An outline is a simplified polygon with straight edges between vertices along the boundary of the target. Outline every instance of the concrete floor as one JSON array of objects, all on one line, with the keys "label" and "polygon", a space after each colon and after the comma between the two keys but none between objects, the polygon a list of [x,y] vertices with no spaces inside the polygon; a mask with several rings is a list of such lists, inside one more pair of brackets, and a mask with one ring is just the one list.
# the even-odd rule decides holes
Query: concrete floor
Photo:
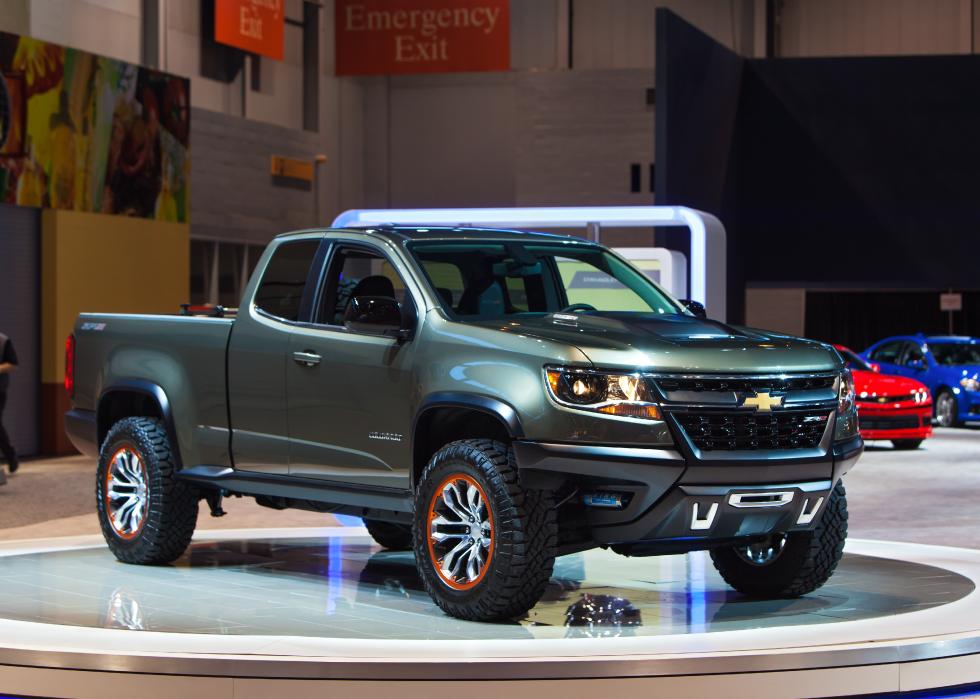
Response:
[{"label": "concrete floor", "polygon": [[[850,536],[980,548],[980,428],[939,429],[918,451],[895,451],[888,442],[870,443],[864,457],[844,480],[849,494]],[[27,461],[0,491],[0,540],[7,540],[100,533],[94,510],[94,462],[87,457],[75,457]],[[317,527],[337,524],[333,516],[293,510],[275,511],[257,506],[250,498],[229,498],[224,506],[229,515],[219,519],[211,518],[203,505],[198,528],[213,529],[256,527]]]}]

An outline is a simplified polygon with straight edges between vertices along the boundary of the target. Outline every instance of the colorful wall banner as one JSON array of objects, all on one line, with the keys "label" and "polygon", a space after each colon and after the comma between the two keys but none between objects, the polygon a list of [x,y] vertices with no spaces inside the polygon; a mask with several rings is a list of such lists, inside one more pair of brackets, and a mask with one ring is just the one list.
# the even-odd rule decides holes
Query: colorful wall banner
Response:
[{"label": "colorful wall banner", "polygon": [[277,60],[282,60],[284,51],[285,17],[284,0],[215,0],[215,41]]},{"label": "colorful wall banner", "polygon": [[353,75],[431,73],[482,71],[505,71],[510,69],[510,31],[509,0],[335,0],[335,19],[336,75]]},{"label": "colorful wall banner", "polygon": [[189,133],[189,80],[123,62],[17,35],[0,33],[0,201],[26,206],[128,215],[177,222],[188,222],[190,156]]}]

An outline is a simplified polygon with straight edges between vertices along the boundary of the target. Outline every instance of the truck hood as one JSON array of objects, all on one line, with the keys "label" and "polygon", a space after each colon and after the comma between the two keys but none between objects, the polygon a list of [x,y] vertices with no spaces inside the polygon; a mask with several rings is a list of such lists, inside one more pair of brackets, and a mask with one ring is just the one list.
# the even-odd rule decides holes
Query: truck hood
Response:
[{"label": "truck hood", "polygon": [[477,321],[475,324],[505,332],[568,344],[579,348],[596,367],[676,372],[737,373],[768,373],[836,370],[841,367],[836,353],[829,345],[772,332],[733,326],[688,315],[673,314],[607,313],[590,312],[581,314],[515,315],[503,320]]}]

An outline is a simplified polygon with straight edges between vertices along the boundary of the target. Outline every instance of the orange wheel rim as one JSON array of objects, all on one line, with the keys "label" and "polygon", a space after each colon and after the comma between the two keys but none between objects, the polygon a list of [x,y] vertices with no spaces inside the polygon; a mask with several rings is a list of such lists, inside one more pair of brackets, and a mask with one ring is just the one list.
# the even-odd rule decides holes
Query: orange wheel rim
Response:
[{"label": "orange wheel rim", "polygon": [[481,582],[490,566],[494,548],[494,530],[492,509],[482,486],[471,476],[464,474],[453,474],[442,481],[430,500],[427,521],[427,536],[430,559],[440,579],[450,588],[461,591],[472,589]]},{"label": "orange wheel rim", "polygon": [[145,523],[149,504],[149,492],[145,465],[139,453],[130,446],[122,446],[113,453],[108,462],[104,485],[104,503],[107,520],[116,535],[125,540],[135,539],[140,533]]}]

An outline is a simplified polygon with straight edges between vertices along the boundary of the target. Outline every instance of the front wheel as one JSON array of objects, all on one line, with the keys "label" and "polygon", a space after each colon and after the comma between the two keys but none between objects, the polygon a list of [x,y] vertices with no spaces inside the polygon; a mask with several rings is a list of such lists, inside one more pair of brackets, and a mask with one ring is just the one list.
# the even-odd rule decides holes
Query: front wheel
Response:
[{"label": "front wheel", "polygon": [[935,414],[938,424],[943,427],[954,427],[963,424],[958,419],[958,410],[956,398],[950,390],[946,389],[942,389],[936,397],[935,402]]},{"label": "front wheel", "polygon": [[146,417],[133,417],[120,420],[111,428],[101,448],[96,487],[97,509],[103,535],[112,553],[122,562],[137,564],[161,564],[171,562],[183,554],[190,542],[196,526],[199,496],[197,490],[176,478],[170,442],[165,428],[160,420]]},{"label": "front wheel", "polygon": [[415,556],[424,586],[436,604],[449,615],[466,620],[493,621],[521,616],[537,603],[544,591],[552,572],[557,542],[557,529],[554,500],[550,492],[522,488],[512,448],[504,443],[487,439],[469,439],[450,443],[434,455],[420,477],[416,495],[414,537]]},{"label": "front wheel", "polygon": [[774,535],[765,540],[748,545],[721,548],[710,551],[715,567],[729,585],[743,594],[763,598],[789,598],[802,596],[819,588],[830,578],[842,557],[847,531],[848,514],[845,489],[841,482],[834,489],[816,528],[811,531]]}]

